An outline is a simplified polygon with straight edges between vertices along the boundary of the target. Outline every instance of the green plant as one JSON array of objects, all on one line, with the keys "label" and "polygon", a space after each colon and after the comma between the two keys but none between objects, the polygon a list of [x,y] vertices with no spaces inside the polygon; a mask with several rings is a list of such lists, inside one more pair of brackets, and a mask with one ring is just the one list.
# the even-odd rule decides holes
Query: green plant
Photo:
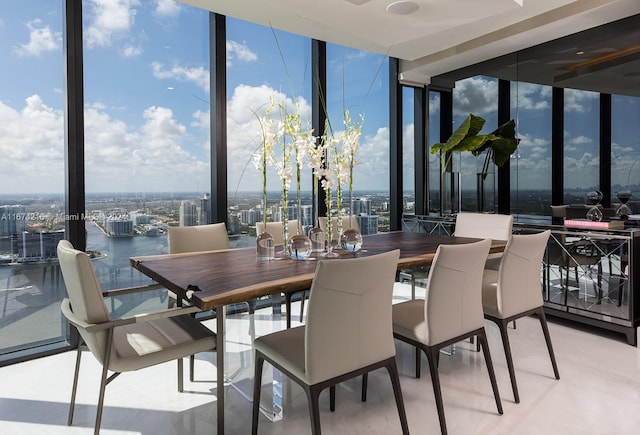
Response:
[{"label": "green plant", "polygon": [[486,122],[484,118],[470,114],[465,120],[448,139],[445,143],[434,144],[431,149],[431,153],[434,154],[440,151],[442,156],[442,171],[445,172],[450,163],[453,152],[459,152],[470,151],[475,157],[487,150],[481,173],[485,179],[491,160],[499,167],[508,161],[511,155],[517,149],[520,139],[515,137],[515,123],[513,119],[501,125],[491,133],[483,135],[478,134]]}]

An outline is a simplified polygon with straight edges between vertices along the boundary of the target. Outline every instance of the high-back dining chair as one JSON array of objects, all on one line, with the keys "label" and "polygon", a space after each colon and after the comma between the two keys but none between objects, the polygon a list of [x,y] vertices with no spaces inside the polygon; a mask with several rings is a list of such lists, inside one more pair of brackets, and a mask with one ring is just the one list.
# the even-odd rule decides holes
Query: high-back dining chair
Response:
[{"label": "high-back dining chair", "polygon": [[[350,229],[354,229],[359,232],[360,232],[359,222],[356,216],[342,216],[341,219],[342,230]],[[338,224],[338,217],[331,217],[331,224],[332,225],[331,232],[331,241],[337,240],[339,243]],[[320,228],[326,233],[327,231],[327,217],[319,217],[318,219]]]},{"label": "high-back dining chair", "polygon": [[330,386],[330,410],[335,409],[335,385],[341,382],[382,367],[386,368],[390,375],[403,433],[409,434],[396,363],[391,320],[392,291],[400,250],[367,257],[336,260],[320,260],[317,266],[308,306],[308,316],[306,325],[280,331],[257,338],[254,342],[256,354],[253,399],[252,434],[257,434],[263,362],[267,361],[302,387],[308,397],[312,434],[317,435],[321,433],[319,405],[320,392]]},{"label": "high-back dining chair", "polygon": [[512,235],[507,244],[498,270],[485,270],[483,280],[482,302],[485,318],[497,324],[500,330],[515,401],[520,402],[512,356],[507,329],[507,324],[512,321],[525,316],[536,314],[540,321],[556,379],[560,379],[543,307],[542,288],[541,281],[542,261],[550,234],[550,229],[540,233],[523,235]]},{"label": "high-back dining chair", "polygon": [[168,248],[170,254],[174,254],[215,250],[230,249],[228,234],[225,223],[221,223],[193,226],[169,227],[168,232]]},{"label": "high-back dining chair", "polygon": [[[513,220],[513,215],[463,212],[457,214],[454,235],[457,237],[487,238],[506,242],[512,234]],[[486,266],[487,268],[498,269],[502,253],[493,253],[488,255]]]},{"label": "high-back dining chair", "polygon": [[503,413],[502,407],[485,331],[482,304],[482,279],[485,262],[491,245],[491,240],[486,239],[478,242],[456,245],[440,245],[437,250],[429,272],[425,300],[416,299],[393,305],[393,329],[394,337],[416,347],[416,378],[420,377],[420,349],[426,354],[430,371],[441,430],[442,434],[446,434],[447,430],[438,370],[439,350],[469,337],[477,337],[482,346],[498,412]]},{"label": "high-back dining chair", "polygon": [[[169,254],[177,254],[218,250],[230,249],[230,244],[226,224],[222,222],[220,223],[192,226],[169,227],[168,232],[168,248]],[[195,361],[195,357],[191,354],[189,366],[189,373],[190,381],[194,382]],[[176,303],[173,293],[169,292],[169,309]],[[249,303],[250,312],[255,309],[255,304]],[[177,305],[182,306],[182,301]]]},{"label": "high-back dining chair", "polygon": [[[285,241],[283,238],[283,225],[281,221],[275,222],[267,222],[265,227],[265,222],[256,222],[256,233],[261,235],[265,230],[273,237],[275,245],[282,246],[286,250]],[[286,319],[287,328],[291,326],[291,311],[292,297],[294,293],[301,293],[300,300],[300,321],[302,321],[304,310],[304,303],[306,291],[299,292],[286,292],[285,295]],[[288,237],[297,234],[298,228],[298,220],[287,220],[287,231]]]},{"label": "high-back dining chair", "polygon": [[62,314],[77,328],[81,338],[78,347],[68,419],[68,425],[72,424],[82,351],[83,341],[102,366],[101,377],[94,434],[98,434],[100,430],[106,385],[123,372],[133,371],[173,360],[178,360],[178,390],[183,392],[183,383],[182,358],[203,351],[216,350],[216,338],[215,334],[189,315],[199,309],[194,307],[173,309],[116,319],[112,319],[104,303],[104,295],[111,296],[158,288],[154,286],[116,290],[103,293],[88,255],[74,248],[70,242],[63,240],[58,243],[57,251],[59,262],[68,295],[61,303]]},{"label": "high-back dining chair", "polygon": [[[278,221],[279,222],[266,222],[266,231],[271,234],[274,240],[274,244],[283,246],[287,243],[283,238],[283,226],[282,222]],[[287,220],[287,231],[288,237],[296,234],[298,230],[298,220]],[[259,234],[263,233],[265,230],[265,226],[264,222],[256,222],[256,233]]]}]

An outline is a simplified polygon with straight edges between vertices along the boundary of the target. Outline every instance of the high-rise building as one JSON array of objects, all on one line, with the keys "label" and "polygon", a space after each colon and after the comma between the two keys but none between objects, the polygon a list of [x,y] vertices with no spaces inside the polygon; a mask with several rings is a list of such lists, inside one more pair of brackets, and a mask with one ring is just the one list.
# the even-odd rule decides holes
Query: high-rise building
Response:
[{"label": "high-rise building", "polygon": [[133,225],[133,221],[127,217],[126,219],[111,217],[107,217],[103,222],[105,232],[108,236],[115,237],[126,237],[134,235]]},{"label": "high-rise building", "polygon": [[371,199],[367,198],[361,198],[359,199],[353,199],[351,207],[352,207],[352,214],[356,216],[364,214],[365,215],[371,215],[372,210],[372,206]]},{"label": "high-rise building", "polygon": [[263,215],[261,210],[255,209],[248,210],[240,210],[240,220],[241,224],[251,226],[255,225],[258,221],[262,220]]},{"label": "high-rise building", "polygon": [[57,248],[58,242],[64,238],[65,234],[64,230],[59,231],[34,233],[23,232],[20,234],[13,234],[11,238],[11,248],[17,262],[29,262],[49,260],[57,257]]},{"label": "high-rise building", "polygon": [[210,223],[210,197],[208,193],[204,193],[200,200],[200,206],[199,225],[205,225]]},{"label": "high-rise building", "polygon": [[362,235],[376,234],[378,231],[378,215],[358,215],[357,217],[360,228],[360,231]]},{"label": "high-rise building", "polygon": [[22,233],[26,228],[26,222],[27,216],[25,212],[25,207],[21,205],[6,205],[4,206],[0,206],[0,236],[10,236]]},{"label": "high-rise building", "polygon": [[179,211],[179,226],[197,226],[198,213],[196,204],[194,202],[187,200],[182,200]]}]

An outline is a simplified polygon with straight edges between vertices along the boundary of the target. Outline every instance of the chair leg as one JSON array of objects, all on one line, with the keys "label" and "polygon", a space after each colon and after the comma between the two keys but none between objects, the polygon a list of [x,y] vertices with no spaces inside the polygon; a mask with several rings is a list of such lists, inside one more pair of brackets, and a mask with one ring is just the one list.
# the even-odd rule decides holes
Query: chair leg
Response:
[{"label": "chair leg", "polygon": [[68,417],[68,425],[71,426],[73,418],[76,396],[80,365],[82,352],[82,346],[83,342],[81,338],[78,345],[75,368],[70,405]]},{"label": "chair leg", "polygon": [[362,385],[361,400],[362,402],[366,402],[367,398],[367,393],[368,377],[368,373],[366,373],[362,375]]},{"label": "chair leg", "polygon": [[330,411],[333,412],[335,411],[336,393],[336,389],[335,385],[332,385],[330,388]]},{"label": "chair leg", "polygon": [[538,307],[537,314],[539,318],[545,339],[550,357],[554,372],[555,378],[560,379],[559,371],[557,365],[551,341],[547,323],[546,318],[543,307]]},{"label": "chair leg", "polygon": [[264,359],[256,353],[256,358],[254,372],[253,400],[252,403],[252,434],[257,435],[258,422],[261,390],[262,371]]},{"label": "chair leg", "polygon": [[440,350],[433,347],[426,347],[425,352],[427,358],[431,376],[434,394],[438,415],[442,435],[446,435],[447,432],[441,388],[436,360],[437,355]]},{"label": "chair leg", "polygon": [[481,328],[477,335],[477,337],[481,342],[487,368],[491,382],[495,400],[499,414],[503,414],[503,410],[500,397],[496,379],[494,370],[491,358],[486,335],[484,328]]},{"label": "chair leg", "polygon": [[299,316],[300,322],[302,322],[304,315],[304,308],[307,291],[303,291],[301,295],[300,302],[300,318]]},{"label": "chair leg", "polygon": [[285,293],[285,297],[286,317],[286,328],[290,330],[291,324],[291,301],[292,295],[290,292],[286,292],[288,293]]},{"label": "chair leg", "polygon": [[421,361],[421,352],[420,348],[416,347],[415,348],[415,377],[420,379],[421,375],[420,369]]},{"label": "chair leg", "polygon": [[193,382],[194,382],[195,361],[195,355],[191,355],[189,359],[189,373],[190,381]]},{"label": "chair leg", "polygon": [[113,337],[113,328],[110,328],[107,335],[106,349],[103,366],[102,368],[101,381],[99,392],[99,396],[97,408],[95,425],[94,430],[94,435],[99,435],[102,415],[104,402],[105,389],[106,389],[108,369],[108,364],[110,359],[110,355]]},{"label": "chair leg", "polygon": [[495,322],[499,328],[501,336],[506,359],[508,369],[510,377],[514,399],[515,403],[520,403],[519,395],[512,356],[508,334],[507,325],[508,325],[506,321],[499,320]]},{"label": "chair leg", "polygon": [[[400,383],[397,365],[394,357],[386,367],[389,374],[393,389],[398,411],[402,429],[403,435],[408,435],[409,433],[408,425]],[[363,378],[368,375],[364,374]]]},{"label": "chair leg", "polygon": [[179,392],[183,392],[184,390],[183,371],[183,358],[179,358],[177,361],[177,380],[178,390]]},{"label": "chair leg", "polygon": [[319,404],[319,397],[321,390],[316,386],[305,387],[306,394],[307,393],[310,418],[312,429],[312,435],[320,435],[321,433],[320,419]]}]

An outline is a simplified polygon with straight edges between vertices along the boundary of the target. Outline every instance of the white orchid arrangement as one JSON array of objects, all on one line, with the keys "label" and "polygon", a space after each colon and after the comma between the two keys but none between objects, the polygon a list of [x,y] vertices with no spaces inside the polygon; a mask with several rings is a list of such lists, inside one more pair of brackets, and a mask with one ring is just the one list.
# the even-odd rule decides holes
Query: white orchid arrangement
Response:
[{"label": "white orchid arrangement", "polygon": [[[261,126],[261,138],[262,146],[254,155],[254,163],[256,167],[262,174],[264,210],[265,211],[264,222],[266,228],[266,212],[267,196],[266,192],[267,176],[267,166],[274,167],[281,181],[282,197],[282,212],[283,240],[287,241],[288,201],[288,194],[291,187],[295,164],[296,188],[298,205],[301,200],[301,169],[304,165],[309,150],[314,149],[316,140],[310,128],[303,129],[297,105],[295,113],[287,113],[284,103],[279,103],[280,120],[275,119],[270,115],[276,103],[271,99],[270,105],[265,112],[265,115],[258,118]],[[276,146],[280,151],[280,156],[276,156]]]},{"label": "white orchid arrangement", "polygon": [[[309,150],[310,157],[309,166],[313,168],[316,179],[321,180],[321,186],[325,192],[325,197],[327,212],[327,226],[328,238],[332,233],[331,211],[332,191],[335,187],[337,212],[340,217],[342,206],[342,194],[344,185],[348,185],[350,204],[353,190],[353,169],[357,163],[356,156],[359,150],[362,128],[364,117],[360,114],[360,121],[355,122],[351,119],[349,111],[345,109],[343,118],[344,130],[338,134],[333,133],[323,136],[320,145]],[[337,234],[342,233],[342,219],[338,218],[337,223]],[[331,131],[328,121],[324,131]],[[350,205],[350,217],[351,215],[351,203]]]}]

